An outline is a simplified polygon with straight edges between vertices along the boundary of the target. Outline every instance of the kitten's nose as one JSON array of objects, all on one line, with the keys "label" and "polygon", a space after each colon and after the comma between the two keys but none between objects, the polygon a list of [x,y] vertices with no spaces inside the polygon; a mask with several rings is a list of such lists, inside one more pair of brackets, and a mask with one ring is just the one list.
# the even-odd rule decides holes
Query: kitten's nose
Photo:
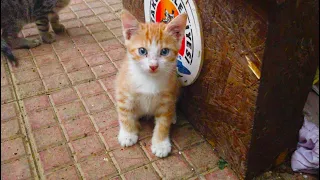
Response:
[{"label": "kitten's nose", "polygon": [[154,66],[149,66],[149,68],[153,71],[155,71],[158,67],[158,65],[152,65]]}]

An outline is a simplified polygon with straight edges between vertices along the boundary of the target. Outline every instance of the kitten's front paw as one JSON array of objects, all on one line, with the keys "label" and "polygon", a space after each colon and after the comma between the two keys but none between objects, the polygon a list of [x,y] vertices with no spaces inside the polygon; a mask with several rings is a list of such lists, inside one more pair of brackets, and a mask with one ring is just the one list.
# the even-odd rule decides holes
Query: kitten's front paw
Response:
[{"label": "kitten's front paw", "polygon": [[53,31],[57,34],[59,34],[65,32],[65,26],[61,24],[56,24],[58,25],[52,26]]},{"label": "kitten's front paw", "polygon": [[51,43],[55,41],[55,40],[54,36],[50,33],[44,33],[41,37],[43,42],[46,43],[50,44]]},{"label": "kitten's front paw", "polygon": [[121,146],[125,147],[127,146],[131,146],[135,144],[138,140],[138,135],[134,133],[130,133],[122,129],[120,129],[118,137],[118,140]]},{"label": "kitten's front paw", "polygon": [[161,158],[164,157],[168,156],[168,155],[171,151],[171,144],[169,138],[167,138],[163,141],[158,143],[152,143],[151,149],[153,154],[157,155],[156,156]]}]

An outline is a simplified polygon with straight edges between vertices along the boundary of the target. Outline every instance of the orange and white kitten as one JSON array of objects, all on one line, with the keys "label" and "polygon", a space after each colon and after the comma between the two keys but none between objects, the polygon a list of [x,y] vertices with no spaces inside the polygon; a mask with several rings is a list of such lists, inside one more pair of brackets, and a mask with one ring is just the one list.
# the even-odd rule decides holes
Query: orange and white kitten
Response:
[{"label": "orange and white kitten", "polygon": [[176,102],[180,86],[176,74],[176,60],[182,39],[184,36],[187,18],[186,14],[179,15],[168,24],[160,23],[139,23],[137,19],[131,14],[128,11],[124,10],[121,16],[122,21],[125,44],[127,48],[127,56],[125,61],[118,73],[116,81],[116,96],[118,116],[120,125],[120,129],[118,139],[121,146],[130,146],[136,143],[138,139],[138,135],[140,127],[139,120],[140,116],[149,115],[155,117],[155,126],[152,139],[152,153],[159,157],[166,157],[171,151],[171,145],[169,137],[169,132],[171,124],[175,122],[176,115],[175,110]]}]

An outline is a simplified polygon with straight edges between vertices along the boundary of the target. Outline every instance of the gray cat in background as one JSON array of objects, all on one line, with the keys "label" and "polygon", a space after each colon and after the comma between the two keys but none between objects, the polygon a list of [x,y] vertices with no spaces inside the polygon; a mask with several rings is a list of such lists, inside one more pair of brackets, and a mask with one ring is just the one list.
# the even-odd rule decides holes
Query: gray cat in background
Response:
[{"label": "gray cat in background", "polygon": [[12,53],[11,48],[15,49],[18,48],[32,48],[40,45],[42,43],[36,39],[30,39],[22,38],[18,37],[19,32],[21,31],[24,25],[35,22],[39,31],[41,38],[44,43],[51,43],[55,41],[54,37],[49,31],[50,23],[54,32],[57,34],[65,31],[65,27],[59,22],[59,17],[57,13],[69,4],[70,0],[1,0],[1,32],[2,30],[1,39],[1,51],[10,61],[13,65],[17,66],[18,62]]}]

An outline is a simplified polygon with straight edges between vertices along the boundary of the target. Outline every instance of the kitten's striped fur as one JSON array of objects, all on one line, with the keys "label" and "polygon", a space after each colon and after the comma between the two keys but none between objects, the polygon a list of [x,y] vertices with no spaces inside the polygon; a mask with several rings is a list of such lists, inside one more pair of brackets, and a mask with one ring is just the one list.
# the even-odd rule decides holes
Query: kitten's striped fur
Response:
[{"label": "kitten's striped fur", "polygon": [[63,8],[69,4],[70,0],[1,0],[1,28],[2,32],[1,37],[1,50],[8,58],[12,62],[18,63],[12,54],[10,46],[13,48],[32,48],[37,46],[41,44],[40,40],[32,39],[27,39],[18,37],[18,34],[22,29],[24,25],[30,23],[35,22],[39,31],[39,33],[43,42],[48,43],[55,41],[54,37],[49,31],[50,23],[55,33],[59,33],[64,31],[64,26],[59,23],[59,17],[57,13]]},{"label": "kitten's striped fur", "polygon": [[[176,59],[180,47],[186,24],[187,14],[180,15],[167,25],[163,23],[148,23],[146,24],[140,23],[127,11],[123,11],[122,16],[123,31],[127,50],[127,56],[125,61],[118,73],[116,81],[116,95],[118,116],[120,125],[120,130],[118,138],[119,142],[122,146],[130,146],[136,143],[138,139],[138,134],[140,127],[138,119],[142,116],[147,115],[155,116],[155,126],[152,141],[152,152],[159,157],[165,157],[171,152],[171,145],[169,137],[169,132],[171,124],[175,122],[175,108],[179,90],[179,83],[176,74]],[[144,47],[148,54],[142,55],[138,48]],[[169,49],[169,53],[165,55],[161,54],[164,48]]]}]

